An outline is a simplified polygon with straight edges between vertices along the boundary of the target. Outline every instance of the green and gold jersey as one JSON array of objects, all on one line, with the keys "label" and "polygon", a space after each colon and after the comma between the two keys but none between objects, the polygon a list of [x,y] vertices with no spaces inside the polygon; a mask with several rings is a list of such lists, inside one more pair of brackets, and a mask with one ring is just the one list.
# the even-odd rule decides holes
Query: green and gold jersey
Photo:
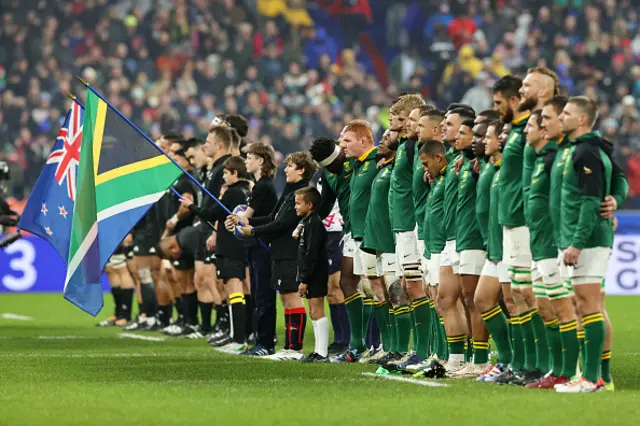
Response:
[{"label": "green and gold jersey", "polygon": [[428,222],[429,226],[428,233],[429,237],[425,244],[428,245],[430,253],[437,254],[441,253],[444,249],[446,242],[444,211],[445,196],[446,176],[449,173],[448,168],[444,168],[441,173],[436,179],[428,196],[429,207],[429,211],[427,215],[430,218]]},{"label": "green and gold jersey", "polygon": [[524,149],[523,158],[522,180],[523,196],[523,202],[525,218],[525,222],[526,222],[528,226],[528,216],[527,218],[528,211],[527,207],[528,199],[528,193],[530,188],[531,182],[531,178],[534,168],[534,164],[536,161],[537,156],[534,148],[528,144],[526,144]]},{"label": "green and gold jersey", "polygon": [[557,257],[557,246],[555,243],[551,218],[550,201],[550,196],[551,174],[557,151],[557,145],[555,141],[549,141],[536,155],[536,159],[533,166],[533,172],[531,178],[530,188],[528,192],[528,199],[525,204],[527,211],[527,216],[530,233],[530,246],[533,260],[538,261]]},{"label": "green and gold jersey", "polygon": [[456,152],[457,155],[454,156],[452,161],[447,167],[445,178],[444,212],[446,241],[456,240],[456,216],[457,206],[458,184],[458,177],[455,170],[455,163],[461,154],[462,153]]},{"label": "green and gold jersey", "polygon": [[579,249],[599,247],[612,247],[613,241],[613,229],[611,219],[601,219],[600,214],[600,204],[611,191],[613,172],[613,164],[610,157],[612,147],[607,145],[598,132],[589,132],[577,138],[572,144],[570,154],[564,165],[561,199],[560,230],[560,248],[574,247]]},{"label": "green and gold jersey", "polygon": [[394,237],[389,218],[389,211],[388,194],[393,166],[393,159],[391,159],[378,171],[371,187],[371,195],[365,223],[365,231],[361,246],[364,251],[375,254],[379,252],[390,253],[395,253],[395,248]]},{"label": "green and gold jersey", "polygon": [[349,208],[350,188],[350,182],[353,169],[353,160],[348,159],[344,161],[342,171],[338,174],[332,173],[325,169],[323,170],[322,179],[329,187],[337,199],[340,212],[344,222],[343,231],[346,233],[350,232]]},{"label": "green and gold jersey", "polygon": [[480,172],[476,186],[476,201],[475,210],[476,218],[480,232],[482,236],[484,245],[486,248],[488,245],[488,240],[489,236],[488,232],[489,222],[490,198],[491,184],[496,170],[492,163],[485,158],[478,159],[480,166]]},{"label": "green and gold jersey", "polygon": [[390,215],[393,232],[400,232],[413,231],[416,226],[416,220],[412,192],[413,168],[407,154],[407,144],[416,144],[416,140],[406,139],[399,146],[396,152],[392,174],[389,195]]},{"label": "green and gold jersey", "polygon": [[360,157],[355,160],[352,175],[350,182],[350,190],[349,209],[352,237],[359,242],[364,236],[365,224],[369,203],[371,196],[371,188],[378,171],[376,165],[377,147],[374,146]]},{"label": "green and gold jersey", "polygon": [[427,213],[427,199],[429,191],[429,183],[425,181],[425,171],[419,159],[418,153],[421,145],[417,144],[414,156],[413,169],[413,177],[412,188],[415,213],[415,219],[417,224],[418,234],[418,240],[426,240],[426,234],[424,226],[426,211]]},{"label": "green and gold jersey", "polygon": [[509,227],[518,227],[525,226],[523,188],[523,161],[524,149],[526,144],[523,130],[530,115],[526,115],[517,119],[512,122],[512,129],[506,142],[503,151],[500,179],[499,183],[502,201],[499,210],[499,220],[501,225]]},{"label": "green and gold jersey", "polygon": [[499,222],[499,207],[501,200],[500,186],[501,160],[494,165],[495,171],[491,184],[488,234],[487,257],[490,260],[494,262],[498,262],[502,261],[503,253],[503,227]]},{"label": "green and gold jersey", "polygon": [[559,246],[560,242],[560,226],[561,204],[562,185],[564,174],[564,166],[570,155],[571,151],[571,144],[564,138],[557,142],[557,150],[556,154],[550,175],[550,196],[549,207],[551,220],[553,227],[553,235],[556,246]]},{"label": "green and gold jersey", "polygon": [[483,240],[476,218],[476,178],[471,161],[473,155],[469,147],[464,153],[464,162],[458,173],[457,207],[455,223],[456,229],[456,251],[461,252],[467,250],[485,250],[485,246]]}]

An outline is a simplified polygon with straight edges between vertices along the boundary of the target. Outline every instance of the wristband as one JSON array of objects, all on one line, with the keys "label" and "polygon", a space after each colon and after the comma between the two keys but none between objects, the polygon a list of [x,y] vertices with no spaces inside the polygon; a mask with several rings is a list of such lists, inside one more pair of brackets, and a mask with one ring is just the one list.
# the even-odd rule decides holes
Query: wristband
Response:
[{"label": "wristband", "polygon": [[174,214],[169,220],[169,222],[173,224],[174,225],[176,225],[177,224],[179,220],[178,219],[177,214]]}]

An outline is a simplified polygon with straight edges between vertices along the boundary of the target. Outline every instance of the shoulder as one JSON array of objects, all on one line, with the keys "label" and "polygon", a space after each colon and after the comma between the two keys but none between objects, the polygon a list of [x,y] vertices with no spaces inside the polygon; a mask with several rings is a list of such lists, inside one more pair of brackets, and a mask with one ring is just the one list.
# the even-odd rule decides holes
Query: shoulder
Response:
[{"label": "shoulder", "polygon": [[557,154],[557,150],[550,150],[545,153],[542,157],[542,161],[547,172],[550,171],[553,166]]},{"label": "shoulder", "polygon": [[580,143],[575,146],[572,156],[575,164],[593,164],[594,162],[601,163],[600,148],[595,145],[586,143]]}]

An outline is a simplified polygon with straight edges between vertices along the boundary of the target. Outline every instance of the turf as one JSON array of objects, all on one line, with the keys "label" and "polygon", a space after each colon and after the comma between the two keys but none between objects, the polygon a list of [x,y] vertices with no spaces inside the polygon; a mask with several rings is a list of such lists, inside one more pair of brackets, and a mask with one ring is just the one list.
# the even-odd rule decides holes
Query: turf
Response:
[{"label": "turf", "polygon": [[[205,342],[171,338],[161,341],[143,341],[119,337],[120,329],[94,327],[95,320],[54,294],[24,295],[0,295],[0,314],[8,312],[33,317],[32,322],[0,318],[0,425],[124,425],[205,424],[240,425],[254,422],[259,425],[430,424],[477,425],[634,424],[640,399],[639,328],[636,311],[639,299],[631,297],[611,297],[607,301],[615,332],[612,367],[617,392],[582,395],[559,395],[554,393],[455,380],[442,381],[449,387],[427,387],[409,383],[397,383],[364,376],[362,372],[373,371],[372,367],[356,365],[310,365],[249,359],[216,353]],[[105,318],[112,308],[108,304],[101,315]],[[142,335],[160,337],[160,333],[147,333]],[[312,330],[308,330],[307,338],[312,337]]]}]

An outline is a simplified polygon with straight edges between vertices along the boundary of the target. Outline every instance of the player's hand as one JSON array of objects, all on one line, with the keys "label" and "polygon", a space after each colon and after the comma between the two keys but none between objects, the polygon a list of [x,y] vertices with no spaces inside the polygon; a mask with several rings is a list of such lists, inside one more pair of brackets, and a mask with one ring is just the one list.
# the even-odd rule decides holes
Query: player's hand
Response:
[{"label": "player's hand", "polygon": [[232,227],[238,224],[241,220],[240,216],[237,215],[237,214],[228,215],[225,221],[225,226],[227,226],[227,222],[229,222],[231,226]]},{"label": "player's hand", "polygon": [[186,198],[180,198],[179,201],[181,205],[187,208],[194,204],[193,201],[193,200]]},{"label": "player's hand", "polygon": [[612,220],[612,224],[613,230],[614,231],[617,229],[618,225],[618,221],[617,217],[613,216]]},{"label": "player's hand", "polygon": [[606,219],[612,218],[614,213],[617,209],[617,203],[614,197],[610,195],[606,195],[605,199],[600,205],[600,212],[601,218]]},{"label": "player's hand", "polygon": [[250,225],[246,225],[239,228],[242,233],[246,236],[251,236],[252,234],[253,227]]},{"label": "player's hand", "polygon": [[215,234],[212,233],[207,239],[206,242],[206,246],[209,251],[214,251],[216,247],[216,239]]},{"label": "player's hand", "polygon": [[476,173],[480,173],[480,166],[479,161],[475,158],[471,160],[471,163]]},{"label": "player's hand", "polygon": [[301,283],[298,288],[298,293],[300,297],[305,298],[307,290],[307,284]]},{"label": "player's hand", "polygon": [[578,263],[578,259],[581,253],[581,250],[574,247],[569,247],[565,252],[564,257],[564,261],[565,265],[569,266],[573,266],[577,264]]},{"label": "player's hand", "polygon": [[133,236],[130,232],[124,239],[122,244],[125,246],[129,246],[133,244]]},{"label": "player's hand", "polygon": [[377,167],[378,170],[381,169],[384,165],[386,161],[386,160],[387,159],[383,158],[379,160],[376,167]]},{"label": "player's hand", "polygon": [[298,225],[294,231],[293,230],[292,237],[297,240],[298,240],[302,234],[303,226],[302,224],[298,224]]},{"label": "player's hand", "polygon": [[457,159],[454,166],[456,174],[458,174],[461,168],[464,163],[464,157],[461,156],[461,157]]}]

